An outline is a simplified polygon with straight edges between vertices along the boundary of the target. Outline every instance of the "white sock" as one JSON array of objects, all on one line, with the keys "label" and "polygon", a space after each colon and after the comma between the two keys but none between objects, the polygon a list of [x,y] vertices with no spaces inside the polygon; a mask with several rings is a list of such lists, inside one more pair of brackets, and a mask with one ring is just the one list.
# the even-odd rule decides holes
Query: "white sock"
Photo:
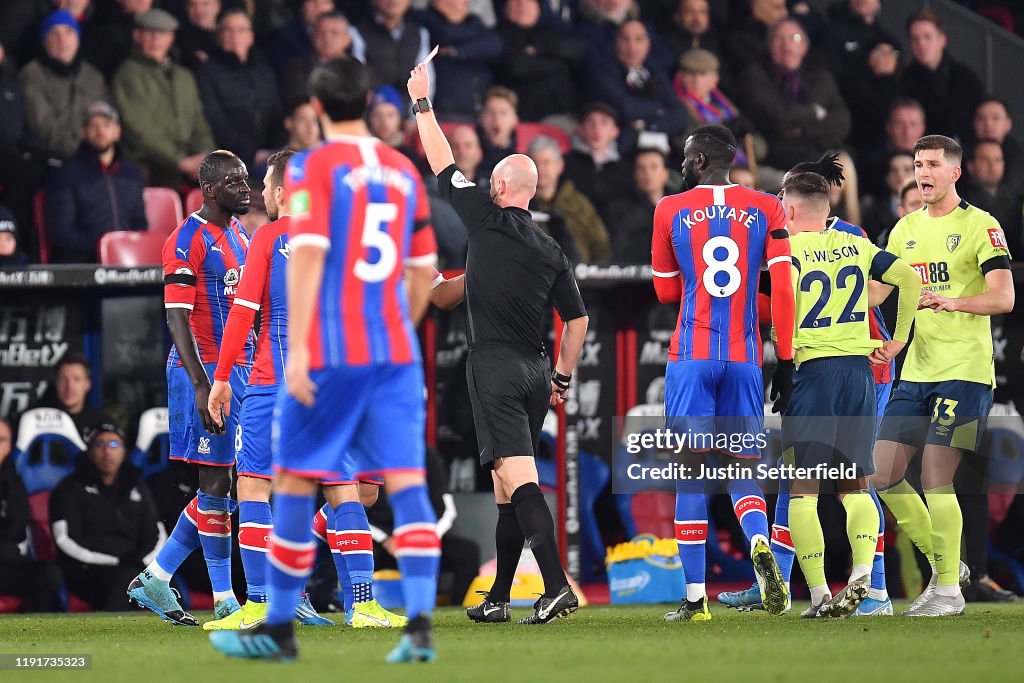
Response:
[{"label": "white sock", "polygon": [[231,591],[215,592],[213,593],[213,597],[215,604],[223,601],[227,599],[234,599],[235,597],[232,589]]},{"label": "white sock", "polygon": [[756,544],[761,541],[765,543],[765,545],[770,545],[770,540],[762,534],[755,534],[750,540],[750,549],[751,557]]},{"label": "white sock", "polygon": [[157,579],[164,582],[169,582],[173,575],[167,572],[157,564],[156,560],[152,561],[146,569]]},{"label": "white sock", "polygon": [[958,585],[947,586],[945,585],[937,585],[935,588],[936,595],[947,597],[957,597],[960,593],[960,589]]},{"label": "white sock", "polygon": [[702,600],[706,594],[706,590],[705,583],[686,583],[686,601],[695,602]]},{"label": "white sock", "polygon": [[824,584],[819,586],[809,587],[812,606],[818,606],[824,601],[831,598],[831,594],[827,585]]},{"label": "white sock", "polygon": [[791,583],[790,581],[786,581],[785,584],[788,592],[791,594]]},{"label": "white sock", "polygon": [[872,599],[880,601],[884,601],[888,599],[887,589],[882,589],[870,588],[868,592],[868,597]]},{"label": "white sock", "polygon": [[853,566],[851,571],[849,583],[851,583],[855,580],[864,576],[870,577],[871,567],[866,564],[858,564]]}]

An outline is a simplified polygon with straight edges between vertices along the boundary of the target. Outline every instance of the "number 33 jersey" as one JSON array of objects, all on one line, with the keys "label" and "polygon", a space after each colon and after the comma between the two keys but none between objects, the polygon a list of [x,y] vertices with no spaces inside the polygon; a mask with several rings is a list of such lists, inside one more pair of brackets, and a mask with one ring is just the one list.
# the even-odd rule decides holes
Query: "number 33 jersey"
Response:
[{"label": "number 33 jersey", "polygon": [[652,266],[654,277],[680,277],[682,282],[682,294],[677,325],[669,345],[669,360],[717,360],[761,364],[761,348],[756,301],[761,266],[791,259],[784,209],[777,197],[736,185],[698,186],[691,190],[662,199],[655,211],[652,247]]},{"label": "number 33 jersey", "polygon": [[409,314],[403,276],[404,266],[432,266],[436,261],[436,247],[423,180],[411,162],[399,152],[371,137],[333,136],[328,142],[291,158],[285,178],[291,217],[289,244],[293,251],[307,243],[327,249],[322,282],[308,342],[311,368],[419,363],[419,346]]}]

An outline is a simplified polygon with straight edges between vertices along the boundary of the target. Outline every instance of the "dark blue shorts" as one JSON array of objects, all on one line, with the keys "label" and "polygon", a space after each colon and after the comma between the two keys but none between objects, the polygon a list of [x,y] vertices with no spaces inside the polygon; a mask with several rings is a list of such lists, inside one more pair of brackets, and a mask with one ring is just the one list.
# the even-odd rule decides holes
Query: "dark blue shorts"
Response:
[{"label": "dark blue shorts", "polygon": [[977,451],[985,428],[993,400],[993,391],[990,385],[969,381],[950,380],[941,382],[921,382],[901,381],[894,391],[885,412],[879,431],[878,439],[891,441],[919,447],[928,444],[947,446],[968,451]]},{"label": "dark blue shorts", "polygon": [[764,412],[764,392],[761,369],[757,364],[711,360],[670,361],[667,365],[665,380],[666,426],[675,432],[714,434],[717,439],[727,439],[735,448],[700,447],[707,444],[694,441],[693,452],[716,450],[734,457],[752,459],[761,458],[760,448],[751,445],[757,436],[763,434]]},{"label": "dark blue shorts", "polygon": [[856,476],[867,476],[874,472],[872,453],[877,413],[876,389],[867,356],[843,356],[804,361],[795,372],[793,392],[783,418],[784,458],[792,457],[795,467],[806,468],[852,464],[856,469]]},{"label": "dark blue shorts", "polygon": [[[233,466],[235,462],[235,442],[242,402],[249,374],[249,368],[235,365],[232,370],[230,381],[232,392],[231,414],[226,418],[225,434],[217,436],[206,431],[202,424],[196,406],[193,386],[183,366],[167,366],[166,371],[168,390],[168,409],[170,458],[197,464],[219,466]],[[205,364],[207,375],[212,377],[216,369],[216,363]]]},{"label": "dark blue shorts", "polygon": [[424,472],[425,463],[425,408],[423,371],[419,364],[347,366],[312,371],[309,375],[318,388],[315,404],[308,409],[289,395],[284,385],[277,395],[271,439],[274,469],[336,484],[341,477],[366,479],[389,472],[402,471]]}]

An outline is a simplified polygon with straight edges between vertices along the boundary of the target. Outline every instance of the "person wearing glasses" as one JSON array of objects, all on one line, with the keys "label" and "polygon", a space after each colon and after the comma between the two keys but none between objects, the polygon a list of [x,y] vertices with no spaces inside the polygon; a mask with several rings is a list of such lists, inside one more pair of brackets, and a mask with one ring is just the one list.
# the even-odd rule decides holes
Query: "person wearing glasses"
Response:
[{"label": "person wearing glasses", "polygon": [[57,485],[50,498],[50,521],[58,553],[57,562],[64,576],[69,591],[99,611],[124,611],[128,603],[123,589],[153,558],[166,539],[166,533],[159,519],[152,495],[142,478],[141,471],[125,461],[127,450],[124,432],[110,421],[93,426],[86,433],[87,452],[79,457],[76,469]]}]

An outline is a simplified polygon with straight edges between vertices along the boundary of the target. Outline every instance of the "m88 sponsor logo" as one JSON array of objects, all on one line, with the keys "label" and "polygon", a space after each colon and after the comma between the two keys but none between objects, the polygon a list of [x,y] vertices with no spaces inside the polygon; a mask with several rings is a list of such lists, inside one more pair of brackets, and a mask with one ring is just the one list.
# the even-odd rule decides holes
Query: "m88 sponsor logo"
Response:
[{"label": "m88 sponsor logo", "polygon": [[926,263],[913,263],[911,265],[919,275],[923,285],[935,284],[948,282],[950,278],[947,262],[928,262]]}]

